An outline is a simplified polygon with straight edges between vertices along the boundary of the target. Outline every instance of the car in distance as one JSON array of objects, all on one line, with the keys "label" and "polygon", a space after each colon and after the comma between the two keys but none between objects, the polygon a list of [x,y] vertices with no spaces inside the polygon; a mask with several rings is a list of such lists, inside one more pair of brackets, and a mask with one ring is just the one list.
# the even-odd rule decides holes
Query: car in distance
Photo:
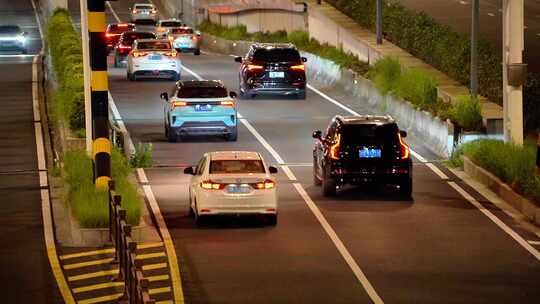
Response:
[{"label": "car in distance", "polygon": [[138,39],[156,39],[156,35],[152,32],[138,31],[132,31],[128,32],[125,32],[121,34],[117,44],[115,45],[114,50],[114,67],[119,67],[125,65],[127,62],[127,57],[132,49],[133,42]]},{"label": "car in distance", "polygon": [[114,23],[108,25],[106,31],[106,42],[108,51],[111,51],[117,43],[122,33],[129,31],[134,31],[135,29],[135,24],[131,23]]},{"label": "car in distance", "polygon": [[160,20],[159,20],[156,26],[155,32],[159,39],[160,38],[167,38],[167,33],[171,28],[175,28],[185,26],[185,25],[182,21],[175,18],[170,19]]},{"label": "car in distance", "polygon": [[181,75],[181,62],[176,51],[172,49],[169,40],[144,39],[138,39],[134,41],[132,49],[128,56],[127,65],[127,77],[131,82],[141,78],[167,78],[176,81],[180,79]]},{"label": "car in distance", "polygon": [[377,116],[365,115],[361,116],[335,116],[328,126],[325,134],[318,130],[311,135],[316,139],[313,150],[313,169],[314,183],[318,186],[322,185],[322,192],[324,196],[335,196],[338,188],[347,184],[392,184],[398,186],[400,194],[408,199],[412,194],[412,164],[409,146],[405,142],[406,132],[399,129],[395,121],[389,116]]},{"label": "car in distance", "polygon": [[272,175],[277,173],[277,168],[267,165],[260,154],[256,152],[234,151],[215,152],[205,153],[196,167],[187,167],[183,173],[192,175],[189,187],[190,213],[194,218],[197,225],[201,223],[202,219],[210,216],[221,215],[242,215],[253,214],[266,217],[271,225],[276,225],[278,212],[276,188],[276,181]]},{"label": "car in distance", "polygon": [[21,30],[20,26],[14,25],[0,25],[0,51],[6,51],[19,52],[23,54],[27,54],[27,37],[28,33]]},{"label": "car in distance", "polygon": [[254,97],[259,94],[269,94],[294,95],[301,99],[305,99],[306,81],[305,67],[304,64],[308,59],[301,57],[295,46],[290,44],[256,43],[251,46],[244,58],[240,57],[235,57],[235,61],[241,63],[239,74],[239,90],[241,96]]},{"label": "car in distance", "polygon": [[180,52],[192,52],[196,55],[200,55],[200,43],[201,37],[200,33],[196,32],[190,27],[177,27],[175,28],[170,28],[167,33],[167,38],[171,41],[173,48]]},{"label": "car in distance", "polygon": [[148,3],[135,3],[130,10],[130,18],[131,22],[135,23],[142,22],[150,22],[154,24],[159,20],[159,16],[158,11],[155,5]]},{"label": "car in distance", "polygon": [[237,129],[237,113],[236,92],[228,92],[222,81],[211,80],[193,81],[181,81],[177,82],[170,95],[166,92],[162,93],[160,97],[166,102],[164,115],[165,129],[165,135],[169,142],[176,142],[178,138],[201,135],[206,136],[213,135],[223,136],[230,141],[236,141],[238,132]]}]

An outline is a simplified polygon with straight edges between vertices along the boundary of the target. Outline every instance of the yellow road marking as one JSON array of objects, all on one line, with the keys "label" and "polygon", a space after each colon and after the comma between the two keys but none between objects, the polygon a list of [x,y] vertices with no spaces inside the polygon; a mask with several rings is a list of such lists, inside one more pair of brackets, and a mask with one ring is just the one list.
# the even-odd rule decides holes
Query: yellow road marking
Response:
[{"label": "yellow road marking", "polygon": [[171,288],[169,287],[163,287],[159,288],[149,289],[148,293],[151,295],[162,293],[170,292],[171,290]]},{"label": "yellow road marking", "polygon": [[93,278],[105,276],[109,276],[116,275],[119,273],[119,269],[115,269],[111,270],[101,271],[90,273],[73,276],[68,277],[68,281],[72,282],[77,281]]},{"label": "yellow road marking", "polygon": [[145,278],[150,282],[153,282],[167,280],[169,279],[169,275],[157,275],[155,276],[150,276]]},{"label": "yellow road marking", "polygon": [[148,259],[160,257],[164,257],[166,256],[164,252],[159,252],[155,253],[143,254],[138,254],[136,257],[137,260]]},{"label": "yellow road marking", "polygon": [[165,300],[167,301],[159,301],[154,304],[173,304],[173,301],[169,300]]},{"label": "yellow road marking", "polygon": [[184,303],[184,297],[182,285],[180,272],[176,254],[172,240],[169,238],[164,239],[164,244],[166,249],[167,255],[169,261],[169,265],[171,277],[171,283],[173,287],[173,292],[174,302],[177,304]]},{"label": "yellow road marking", "polygon": [[168,267],[167,266],[167,263],[157,263],[159,264],[154,264],[144,265],[142,268],[143,271],[159,269]]},{"label": "yellow road marking", "polygon": [[108,283],[104,283],[86,286],[82,287],[74,288],[73,291],[75,293],[79,293],[96,290],[100,289],[104,289],[114,287],[120,287],[124,286],[124,282],[106,282]]},{"label": "yellow road marking", "polygon": [[90,251],[82,252],[71,254],[62,255],[60,256],[60,260],[72,259],[73,258],[84,257],[88,256],[104,254],[112,253],[116,252],[114,248],[107,248],[105,249],[96,250]]},{"label": "yellow road marking", "polygon": [[137,245],[137,249],[145,249],[159,247],[163,246],[163,242],[154,242],[156,243],[151,243],[139,244]]},{"label": "yellow road marking", "polygon": [[67,264],[62,267],[66,270],[67,270],[80,268],[97,265],[106,264],[110,263],[115,259],[113,258],[105,258],[107,259],[102,259],[85,262],[76,263],[72,264]]},{"label": "yellow road marking", "polygon": [[77,303],[80,304],[92,304],[97,303],[110,301],[114,301],[122,297],[123,293],[118,293],[116,294],[110,295],[92,298],[87,299],[78,301]]}]

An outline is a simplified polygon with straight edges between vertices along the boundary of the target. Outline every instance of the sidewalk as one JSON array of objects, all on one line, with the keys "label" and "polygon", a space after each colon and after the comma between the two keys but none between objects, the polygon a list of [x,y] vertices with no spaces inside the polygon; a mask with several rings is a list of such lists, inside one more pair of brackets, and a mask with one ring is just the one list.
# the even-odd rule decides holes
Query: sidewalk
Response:
[{"label": "sidewalk", "polygon": [[[376,35],[370,31],[363,28],[350,18],[332,6],[323,1],[321,5],[317,5],[317,1],[308,0],[309,24],[309,35],[322,42],[326,42],[335,46],[342,46],[344,50],[355,54],[360,58],[372,64],[382,57],[389,56],[398,57],[403,65],[407,67],[421,68],[430,72],[437,80],[439,84],[438,95],[447,102],[452,102],[457,96],[470,94],[468,88],[462,85],[445,74],[393,44],[385,40],[381,46],[376,43]],[[502,134],[503,130],[502,126],[503,110],[501,106],[488,100],[484,97],[480,97],[482,109],[482,115],[489,134]]]}]

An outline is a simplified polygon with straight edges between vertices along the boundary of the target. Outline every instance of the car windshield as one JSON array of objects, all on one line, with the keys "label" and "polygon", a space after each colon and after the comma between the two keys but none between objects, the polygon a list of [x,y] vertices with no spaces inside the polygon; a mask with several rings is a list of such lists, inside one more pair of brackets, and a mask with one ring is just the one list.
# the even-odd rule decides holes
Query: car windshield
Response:
[{"label": "car windshield", "polygon": [[130,43],[137,39],[154,39],[156,38],[155,34],[150,32],[144,33],[138,32],[140,33],[124,33],[122,37],[123,42]]},{"label": "car windshield", "polygon": [[375,124],[359,124],[357,125],[347,125],[343,126],[342,131],[342,139],[345,144],[351,144],[355,145],[369,143],[384,143],[393,142],[397,137],[398,127],[394,124],[385,124],[381,125]]},{"label": "car windshield", "polygon": [[289,62],[300,61],[300,56],[298,51],[294,49],[283,49],[278,48],[274,49],[257,49],[254,54],[254,60],[258,61],[269,62]]},{"label": "car windshield", "polygon": [[135,5],[135,9],[138,9],[149,10],[153,9],[153,6],[149,5],[141,4],[137,4],[139,5]]},{"label": "car windshield", "polygon": [[162,41],[146,41],[144,42],[139,42],[137,46],[138,49],[161,50],[164,49],[171,49],[170,43]]},{"label": "car windshield", "polygon": [[182,26],[182,23],[178,21],[163,21],[165,22],[161,22],[161,27],[177,27]]},{"label": "car windshield", "polygon": [[220,87],[185,87],[178,91],[177,97],[180,98],[222,98],[227,97],[227,89]]},{"label": "car windshield", "polygon": [[194,33],[193,29],[189,28],[173,28],[172,30],[171,28],[171,33],[174,34],[192,34]]},{"label": "car windshield", "polygon": [[212,160],[210,164],[210,174],[234,174],[257,173],[265,173],[264,165],[261,160]]},{"label": "car windshield", "polygon": [[21,31],[19,27],[17,26],[0,26],[0,34],[19,34]]},{"label": "car windshield", "polygon": [[122,33],[126,31],[130,31],[135,29],[135,26],[132,24],[111,24],[109,27],[108,32],[111,33]]}]

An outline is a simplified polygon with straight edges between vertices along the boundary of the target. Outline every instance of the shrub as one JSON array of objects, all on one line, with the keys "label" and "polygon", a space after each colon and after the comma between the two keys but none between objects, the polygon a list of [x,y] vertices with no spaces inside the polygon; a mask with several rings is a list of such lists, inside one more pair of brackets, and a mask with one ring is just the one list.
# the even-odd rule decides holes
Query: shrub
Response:
[{"label": "shrub", "polygon": [[482,121],[481,108],[479,100],[469,95],[465,95],[463,96],[459,96],[452,106],[449,112],[449,116],[452,121],[456,123],[461,127],[466,130],[479,130],[482,125]]},{"label": "shrub", "polygon": [[415,68],[411,68],[404,71],[398,81],[394,92],[396,95],[409,101],[418,107],[423,110],[431,110],[435,108],[438,101],[437,94],[437,86],[438,84],[435,78],[428,72],[424,70]]},{"label": "shrub", "polygon": [[369,74],[370,77],[373,81],[378,90],[383,94],[386,94],[392,91],[396,88],[398,83],[401,76],[402,70],[401,64],[398,58],[390,57],[386,57],[376,62]]},{"label": "shrub", "polygon": [[135,148],[135,153],[131,156],[130,161],[131,166],[135,168],[147,168],[152,166],[153,162],[152,156],[153,148],[152,144],[151,143],[147,144],[138,143],[136,147]]}]

